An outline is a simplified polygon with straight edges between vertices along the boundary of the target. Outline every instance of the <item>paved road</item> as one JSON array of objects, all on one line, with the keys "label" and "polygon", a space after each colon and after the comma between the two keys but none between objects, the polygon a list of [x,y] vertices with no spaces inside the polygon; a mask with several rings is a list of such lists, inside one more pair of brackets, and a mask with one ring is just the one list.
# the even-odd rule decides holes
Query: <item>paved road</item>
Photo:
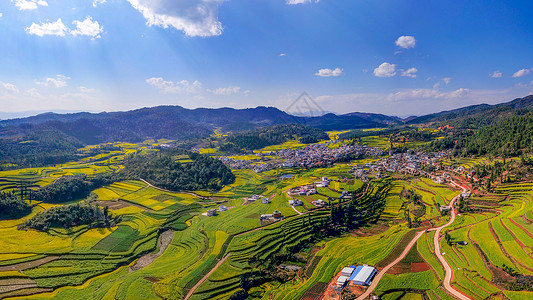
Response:
[{"label": "paved road", "polygon": [[[445,269],[445,278],[443,284],[446,290],[455,297],[462,300],[467,300],[471,299],[451,286],[451,280],[453,276],[453,271],[442,255],[440,250],[439,237],[441,230],[453,223],[455,219],[455,213],[453,209],[451,211],[451,217],[448,223],[440,227],[429,229],[431,231],[436,231],[434,239],[435,252],[439,260]],[[377,274],[365,293],[358,297],[357,300],[367,299],[377,286],[379,282],[386,272],[391,268],[402,260],[416,243],[425,231],[419,231],[410,242],[399,257],[384,268]],[[452,184],[461,188],[466,193],[467,188],[452,181]],[[454,202],[458,199],[460,195],[456,195],[451,201],[449,205],[453,207]]]},{"label": "paved road", "polygon": [[[453,276],[453,271],[450,266],[444,258],[440,249],[440,245],[439,240],[441,230],[450,225],[454,222],[455,218],[455,211],[453,207],[454,202],[458,199],[460,195],[458,195],[452,199],[450,203],[452,207],[450,220],[444,225],[440,227],[436,228],[434,239],[434,243],[435,253],[437,257],[443,266],[445,270],[445,277],[443,283],[444,287],[450,294],[459,299],[463,300],[467,300],[472,299],[454,288],[451,284],[451,280]],[[467,188],[456,183],[454,182],[451,183],[461,188],[465,193],[467,190]]]}]

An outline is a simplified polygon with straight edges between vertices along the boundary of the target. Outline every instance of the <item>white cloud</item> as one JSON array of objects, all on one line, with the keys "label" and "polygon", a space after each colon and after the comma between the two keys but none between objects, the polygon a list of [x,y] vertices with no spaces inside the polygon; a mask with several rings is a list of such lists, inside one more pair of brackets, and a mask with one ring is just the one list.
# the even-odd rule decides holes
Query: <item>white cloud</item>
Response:
[{"label": "white cloud", "polygon": [[103,27],[99,25],[98,21],[93,21],[91,17],[88,16],[84,21],[80,21],[76,20],[72,22],[77,28],[73,30],[70,30],[65,26],[60,18],[55,22],[44,23],[38,24],[34,23],[30,26],[25,29],[28,34],[36,35],[42,37],[46,35],[52,35],[64,37],[67,33],[76,36],[87,36],[92,37],[92,39],[100,38],[100,35],[103,31]]},{"label": "white cloud", "polygon": [[442,79],[445,84],[447,85],[451,82],[452,78],[448,77],[446,77]]},{"label": "white cloud", "polygon": [[531,73],[531,69],[522,69],[520,70],[519,70],[513,74],[513,77],[516,78],[522,77],[530,74]]},{"label": "white cloud", "polygon": [[66,26],[63,23],[59,17],[56,22],[44,23],[40,25],[34,23],[29,27],[25,29],[28,34],[31,34],[36,35],[42,37],[46,35],[66,36],[65,35],[68,30]]},{"label": "white cloud", "polygon": [[14,84],[10,83],[5,83],[0,81],[0,87],[3,87],[3,89],[7,90],[7,91],[15,93],[19,93],[19,91],[17,87]]},{"label": "white cloud", "polygon": [[418,100],[423,99],[454,99],[463,97],[470,93],[470,90],[465,88],[461,88],[454,91],[448,92],[442,92],[436,89],[412,89],[398,92],[394,93],[388,95],[387,100],[391,101],[395,101],[410,100],[414,99]]},{"label": "white cloud", "polygon": [[91,17],[85,17],[87,18],[83,21],[76,21],[78,20],[73,21],[73,25],[74,23],[76,27],[76,29],[71,31],[70,33],[75,36],[79,35],[92,37],[93,39],[100,38],[100,33],[104,32],[103,31],[103,27],[101,27],[97,21],[93,21]]},{"label": "white cloud", "polygon": [[35,84],[44,86],[49,87],[61,88],[67,86],[67,80],[71,80],[69,79],[71,78],[63,75],[56,75],[56,77],[55,78],[49,77],[43,82],[37,81],[36,79]]},{"label": "white cloud", "polygon": [[80,92],[85,93],[92,93],[96,92],[96,90],[91,88],[83,87],[85,86],[81,86],[78,88]]},{"label": "white cloud", "polygon": [[166,81],[161,77],[155,77],[145,80],[148,84],[157,88],[164,93],[192,93],[197,92],[201,89],[202,85],[199,81],[195,81],[191,83],[187,80],[183,80],[179,82]]},{"label": "white cloud", "polygon": [[412,36],[401,36],[396,40],[395,44],[399,47],[405,49],[407,49],[414,48],[416,44],[416,39]]},{"label": "white cloud", "polygon": [[237,86],[228,86],[230,87],[220,88],[210,91],[213,93],[219,95],[228,95],[235,94],[240,92],[241,88]]},{"label": "white cloud", "polygon": [[325,68],[324,69],[320,69],[317,73],[315,73],[316,76],[325,77],[336,77],[341,75],[343,71],[342,69],[338,68],[333,69]]},{"label": "white cloud", "polygon": [[150,26],[159,26],[164,28],[173,27],[178,30],[182,30],[187,36],[193,37],[198,36],[202,37],[217,36],[221,34],[223,30],[221,22],[218,19],[218,6],[227,0],[183,0],[179,1],[171,0],[127,0],[133,7],[142,13]]},{"label": "white cloud", "polygon": [[93,7],[96,7],[100,4],[106,3],[106,0],[94,0],[93,3]]},{"label": "white cloud", "polygon": [[48,4],[46,1],[40,0],[11,0],[11,2],[14,2],[16,7],[20,10],[33,10],[38,8],[38,6],[48,6]]},{"label": "white cloud", "polygon": [[385,62],[378,67],[374,69],[374,75],[377,77],[391,77],[395,76],[397,72],[396,69],[396,65]]},{"label": "white cloud", "polygon": [[0,13],[0,18],[4,16],[2,15],[4,14]]},{"label": "white cloud", "polygon": [[286,56],[286,53],[281,53],[279,56],[281,57]]},{"label": "white cloud", "polygon": [[503,75],[501,71],[497,70],[495,71],[491,74],[489,76],[493,78],[502,78]]},{"label": "white cloud", "polygon": [[321,0],[287,0],[286,3],[286,4],[290,5],[294,5],[301,4],[310,3],[315,2],[313,3],[317,3]]},{"label": "white cloud", "polygon": [[402,71],[401,76],[405,76],[413,78],[417,77],[416,73],[419,71],[417,69],[413,67],[414,68],[411,68],[405,71]]},{"label": "white cloud", "polygon": [[30,96],[34,98],[40,98],[41,96],[39,92],[38,92],[36,88],[32,88],[27,90],[26,89],[25,94]]}]

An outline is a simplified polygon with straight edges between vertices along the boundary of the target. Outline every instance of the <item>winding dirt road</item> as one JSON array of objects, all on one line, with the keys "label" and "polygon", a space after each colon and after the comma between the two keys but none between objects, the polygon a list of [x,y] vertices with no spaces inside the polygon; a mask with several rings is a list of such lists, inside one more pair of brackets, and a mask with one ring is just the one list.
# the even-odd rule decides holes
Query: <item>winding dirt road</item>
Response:
[{"label": "winding dirt road", "polygon": [[382,277],[383,277],[388,270],[405,258],[405,257],[411,249],[416,243],[419,238],[424,234],[425,230],[418,232],[417,233],[413,239],[412,239],[404,250],[399,257],[381,270],[378,273],[374,278],[374,279],[371,284],[365,292],[356,299],[358,300],[367,299],[377,286]]},{"label": "winding dirt road", "polygon": [[[451,284],[451,280],[453,276],[453,271],[444,258],[440,250],[440,242],[439,244],[440,231],[453,223],[455,219],[455,212],[453,208],[451,211],[451,219],[444,225],[436,228],[428,229],[431,231],[435,231],[434,241],[435,253],[445,270],[445,277],[443,283],[444,288],[452,295],[456,298],[463,300],[470,300],[470,298],[454,288]],[[356,299],[358,300],[367,299],[377,286],[381,279],[388,270],[401,261],[407,254],[426,230],[422,231],[419,231],[406,247],[399,257],[381,270],[377,274],[371,284],[365,292]],[[464,193],[469,189],[452,181],[452,184],[461,188]],[[460,195],[457,195],[451,200],[449,205],[452,207]]]},{"label": "winding dirt road", "polygon": [[[443,283],[444,287],[450,294],[459,299],[466,300],[472,299],[455,289],[451,284],[451,281],[453,277],[453,271],[448,263],[446,262],[440,249],[440,245],[439,241],[440,235],[441,230],[450,225],[454,222],[455,218],[455,211],[453,207],[454,202],[458,199],[460,195],[455,196],[450,203],[452,207],[450,220],[444,225],[440,227],[436,228],[435,233],[434,239],[434,243],[435,253],[440,262],[443,266],[445,270],[445,277]],[[454,182],[451,183],[461,188],[463,192],[467,192],[467,188],[456,183]]]}]

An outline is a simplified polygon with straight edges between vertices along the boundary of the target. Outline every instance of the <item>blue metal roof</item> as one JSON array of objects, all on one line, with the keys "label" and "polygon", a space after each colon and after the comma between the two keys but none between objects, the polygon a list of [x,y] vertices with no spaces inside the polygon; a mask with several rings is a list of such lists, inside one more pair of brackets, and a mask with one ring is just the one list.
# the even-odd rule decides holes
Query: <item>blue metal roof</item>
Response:
[{"label": "blue metal roof", "polygon": [[363,266],[357,266],[353,273],[352,274],[349,279],[350,281],[354,281],[353,280],[357,275],[363,268]]}]

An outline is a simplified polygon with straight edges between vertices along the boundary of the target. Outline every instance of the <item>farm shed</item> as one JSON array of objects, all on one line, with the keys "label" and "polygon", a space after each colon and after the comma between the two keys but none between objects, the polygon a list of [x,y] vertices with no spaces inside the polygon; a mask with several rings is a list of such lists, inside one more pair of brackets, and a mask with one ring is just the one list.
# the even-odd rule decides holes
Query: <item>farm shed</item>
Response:
[{"label": "farm shed", "polygon": [[359,285],[365,286],[370,285],[371,282],[373,278],[377,271],[375,268],[367,265],[362,265],[364,266],[358,266],[352,274],[349,280],[353,282],[354,284]]},{"label": "farm shed", "polygon": [[355,269],[355,267],[351,266],[350,267],[346,267],[342,269],[341,274],[344,276],[350,277],[354,271]]},{"label": "farm shed", "polygon": [[337,281],[337,286],[340,286],[341,287],[345,285],[349,278],[346,276],[340,276]]}]

